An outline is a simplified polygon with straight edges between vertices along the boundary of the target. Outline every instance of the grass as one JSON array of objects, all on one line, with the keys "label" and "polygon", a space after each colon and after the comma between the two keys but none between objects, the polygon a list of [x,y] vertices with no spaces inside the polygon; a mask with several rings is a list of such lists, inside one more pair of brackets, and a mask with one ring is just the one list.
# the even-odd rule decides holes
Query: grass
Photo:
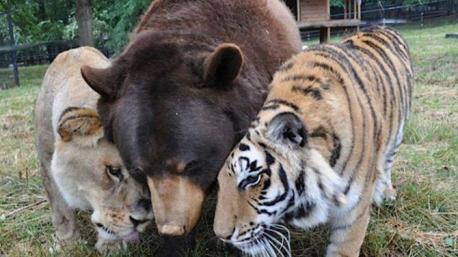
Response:
[{"label": "grass", "polygon": [[[400,27],[401,32],[410,44],[416,75],[416,89],[412,116],[407,126],[404,141],[395,164],[393,180],[398,192],[398,200],[373,209],[371,221],[361,254],[363,256],[409,256],[425,257],[442,256],[447,257],[458,256],[458,72],[458,39],[444,39],[445,32],[458,32],[458,24],[451,23],[421,27],[413,26]],[[38,66],[20,69],[22,87],[0,91],[0,256],[18,257],[23,256],[99,256],[93,247],[95,237],[92,229],[84,229],[88,226],[86,214],[81,214],[82,220],[80,225],[84,240],[55,254],[50,209],[47,203],[41,203],[44,199],[34,147],[32,113],[34,103],[46,66]],[[293,240],[293,256],[323,256],[327,241],[327,234],[325,226],[306,232],[292,230]],[[213,249],[212,216],[212,204],[209,203],[201,223],[198,228],[196,249],[189,256],[225,256],[229,255]],[[153,256],[161,240],[153,230],[144,235],[140,243],[130,246],[128,250],[120,253],[116,256]]]}]

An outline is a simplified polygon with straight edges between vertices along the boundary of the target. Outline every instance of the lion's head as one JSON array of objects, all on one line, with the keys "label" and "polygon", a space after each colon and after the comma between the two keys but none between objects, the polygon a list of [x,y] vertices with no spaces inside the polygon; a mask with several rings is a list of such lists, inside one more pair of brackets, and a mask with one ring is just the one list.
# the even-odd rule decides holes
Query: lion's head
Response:
[{"label": "lion's head", "polygon": [[71,207],[86,210],[92,210],[91,220],[96,227],[100,239],[106,240],[120,240],[128,241],[136,238],[139,232],[143,231],[153,217],[149,192],[147,186],[132,177],[126,169],[123,164],[116,147],[105,139],[99,116],[95,110],[88,108],[71,107],[65,110],[60,117],[58,123],[55,147],[51,168],[53,177],[66,201]]}]

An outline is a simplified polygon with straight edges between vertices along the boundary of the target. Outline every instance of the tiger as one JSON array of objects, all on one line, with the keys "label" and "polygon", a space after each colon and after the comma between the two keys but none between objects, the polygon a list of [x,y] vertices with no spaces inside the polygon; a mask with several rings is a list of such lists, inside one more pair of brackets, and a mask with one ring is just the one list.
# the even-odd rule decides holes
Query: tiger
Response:
[{"label": "tiger", "polygon": [[355,35],[346,38],[339,44],[325,44],[311,47],[293,57],[281,66],[274,75],[265,103],[241,140],[234,148],[223,165],[218,176],[219,189],[214,224],[214,232],[219,238],[251,256],[291,256],[287,224],[303,230],[327,223],[330,229],[329,242],[326,251],[326,257],[358,257],[366,233],[373,204],[379,205],[385,200],[395,200],[396,192],[391,181],[391,171],[394,159],[402,140],[404,127],[409,115],[414,84],[409,50],[405,40],[393,28],[373,27],[358,31]]}]

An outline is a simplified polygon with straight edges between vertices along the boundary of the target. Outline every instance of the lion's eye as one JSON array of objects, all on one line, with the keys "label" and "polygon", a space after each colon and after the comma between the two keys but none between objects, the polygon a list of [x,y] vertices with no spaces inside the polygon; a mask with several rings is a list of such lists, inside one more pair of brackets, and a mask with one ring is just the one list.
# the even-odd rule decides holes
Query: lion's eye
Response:
[{"label": "lion's eye", "polygon": [[261,174],[256,174],[258,175],[251,175],[244,179],[244,180],[240,182],[239,187],[244,190],[250,187],[254,187],[255,186],[260,182],[261,178]]},{"label": "lion's eye", "polygon": [[114,178],[120,181],[123,179],[123,175],[120,167],[114,167],[110,165],[108,166],[106,166],[106,170],[109,175]]}]

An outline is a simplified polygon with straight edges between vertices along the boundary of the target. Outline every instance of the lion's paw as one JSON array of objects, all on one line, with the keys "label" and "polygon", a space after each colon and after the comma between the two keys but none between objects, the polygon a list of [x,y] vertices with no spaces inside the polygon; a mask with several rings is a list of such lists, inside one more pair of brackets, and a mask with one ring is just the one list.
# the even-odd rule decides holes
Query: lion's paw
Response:
[{"label": "lion's paw", "polygon": [[119,251],[127,248],[127,243],[122,240],[108,240],[99,238],[95,246],[96,248],[101,254],[105,255],[109,255]]}]

